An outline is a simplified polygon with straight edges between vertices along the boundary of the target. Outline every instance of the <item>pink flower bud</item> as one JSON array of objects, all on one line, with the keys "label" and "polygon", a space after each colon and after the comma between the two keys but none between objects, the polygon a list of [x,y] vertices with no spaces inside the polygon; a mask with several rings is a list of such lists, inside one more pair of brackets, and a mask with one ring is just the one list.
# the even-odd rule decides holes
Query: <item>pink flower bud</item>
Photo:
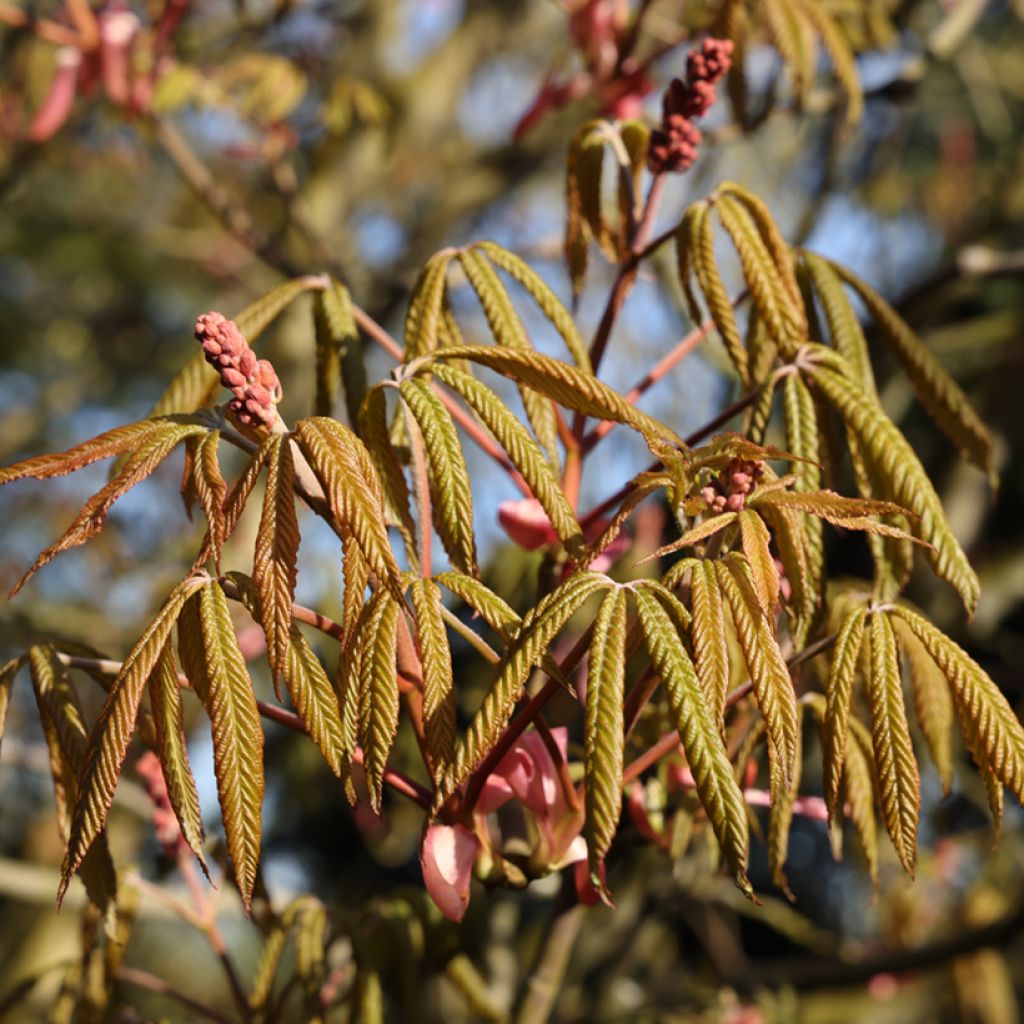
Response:
[{"label": "pink flower bud", "polygon": [[734,512],[738,512],[743,509],[745,501],[743,494],[735,493],[729,496],[725,502],[725,508],[729,511]]},{"label": "pink flower bud", "polygon": [[43,142],[52,137],[66,121],[71,111],[76,93],[77,78],[82,58],[80,52],[73,47],[65,46],[57,50],[57,68],[49,90],[42,104],[36,113],[27,133],[27,137],[34,142]]},{"label": "pink flower bud", "polygon": [[514,542],[526,550],[532,551],[557,542],[558,537],[540,503],[535,499],[523,499],[518,501],[507,501],[500,504],[498,511],[498,518],[500,523]]},{"label": "pink flower bud", "polygon": [[256,357],[248,347],[239,353],[238,358],[238,367],[248,380],[252,380],[256,369],[257,363]]},{"label": "pink flower bud", "polygon": [[461,921],[468,907],[473,864],[479,847],[479,841],[474,833],[461,825],[432,824],[427,827],[421,846],[420,857],[425,886],[432,900],[445,917],[456,922]]},{"label": "pink flower bud", "polygon": [[129,51],[140,24],[138,17],[129,10],[117,10],[103,13],[100,18],[100,57],[103,86],[110,100],[120,106],[127,105],[131,97],[131,86],[129,74]]}]

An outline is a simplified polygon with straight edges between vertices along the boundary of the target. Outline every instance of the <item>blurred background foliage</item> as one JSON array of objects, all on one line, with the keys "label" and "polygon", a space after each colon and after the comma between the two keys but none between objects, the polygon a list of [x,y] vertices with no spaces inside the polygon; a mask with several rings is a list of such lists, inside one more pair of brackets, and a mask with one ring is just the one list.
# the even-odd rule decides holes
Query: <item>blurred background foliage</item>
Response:
[{"label": "blurred background foliage", "polygon": [[[371,315],[398,333],[408,291],[422,262],[440,247],[490,237],[528,258],[566,299],[570,288],[560,257],[566,139],[599,105],[587,94],[544,116],[518,139],[513,132],[547,77],[579,72],[564,8],[550,0],[207,0],[187,5],[169,46],[150,48],[163,64],[145,114],[105,101],[102,90],[77,96],[66,123],[42,144],[25,135],[55,76],[57,46],[36,29],[68,23],[61,3],[0,4],[0,460],[57,449],[144,414],[192,350],[195,315],[213,307],[231,315],[291,272],[336,271]],[[747,56],[747,131],[720,103],[695,170],[672,183],[658,230],[726,177],[766,198],[788,237],[843,261],[886,293],[959,379],[998,437],[1002,483],[997,497],[928,424],[895,366],[882,374],[884,403],[917,448],[982,579],[984,596],[975,620],[965,623],[951,593],[922,581],[909,595],[973,654],[1024,712],[1024,417],[1020,415],[1024,357],[1024,6],[1019,1],[823,0],[856,47],[866,109],[859,127],[847,130],[829,65],[801,97],[755,20]],[[994,853],[982,785],[964,759],[953,797],[943,799],[933,771],[924,776],[923,859],[914,885],[901,878],[890,850],[876,898],[855,858],[835,865],[822,824],[798,822],[791,845],[792,906],[770,886],[762,850],[751,871],[766,906],[750,907],[727,880],[710,876],[700,847],[676,863],[626,832],[614,848],[616,911],[590,909],[556,1006],[558,1021],[1015,1021],[1024,987],[1024,818],[1014,804]],[[539,944],[558,878],[476,901],[462,930],[441,923],[418,888],[419,812],[392,800],[384,823],[352,815],[313,747],[270,727],[265,886],[275,906],[308,889],[327,902],[339,930],[355,919],[377,952],[390,1020],[476,1020],[511,999]],[[120,658],[190,559],[202,528],[185,520],[171,466],[122,501],[99,540],[49,567],[15,603],[0,609],[0,657],[39,637],[64,637]],[[54,825],[44,749],[27,687],[15,690],[0,761],[0,1003],[10,1020],[42,1020],[56,1003],[62,966],[78,956],[78,910],[51,910],[61,852]],[[67,479],[0,493],[0,582],[7,586],[76,510],[105,471],[96,467]],[[689,327],[670,267],[654,264],[629,301],[604,370],[624,390]],[[128,960],[230,1012],[230,998],[204,944],[144,889]],[[650,392],[641,405],[683,433],[704,423],[736,390],[713,340]],[[656,0],[626,6],[644,13],[638,45],[658,86],[682,69],[685,40],[713,23],[719,2]],[[515,496],[501,474],[479,461],[481,550],[493,585],[514,603],[531,585],[537,559],[507,544],[493,518],[498,501]],[[311,316],[301,299],[261,343],[286,385],[286,418],[310,408],[313,386]],[[123,781],[111,830],[117,861],[176,885],[150,837],[145,794]],[[311,519],[303,535],[298,600],[330,613],[339,611],[338,561],[333,539]],[[635,473],[642,455],[617,431],[584,487],[584,507]],[[222,886],[224,929],[246,973],[254,967],[261,938]],[[127,988],[109,1020],[190,1019],[166,1000]],[[596,267],[578,312],[583,331],[594,329],[611,279]],[[867,573],[864,541],[833,538],[833,571]],[[208,738],[192,736],[204,803],[214,801]],[[456,650],[467,707],[484,685],[466,651]],[[133,4],[146,32],[165,15],[164,0]],[[387,373],[387,359],[368,349],[371,376]],[[253,522],[233,544],[251,548]],[[658,88],[644,102],[656,120]]]}]

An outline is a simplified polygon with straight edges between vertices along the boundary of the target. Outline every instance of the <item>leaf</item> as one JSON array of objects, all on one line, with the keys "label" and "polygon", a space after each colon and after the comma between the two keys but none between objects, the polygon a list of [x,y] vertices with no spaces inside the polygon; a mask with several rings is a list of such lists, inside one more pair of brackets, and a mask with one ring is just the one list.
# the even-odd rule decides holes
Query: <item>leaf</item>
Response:
[{"label": "leaf", "polygon": [[[170,383],[151,411],[152,417],[173,413],[191,413],[212,403],[220,387],[219,376],[206,361],[204,352],[200,349],[194,353]],[[271,322],[297,297],[306,291],[320,286],[321,278],[314,276],[305,276],[286,282],[245,308],[233,319],[243,335],[252,345]]]},{"label": "leaf", "polygon": [[761,6],[766,24],[773,42],[781,57],[784,65],[790,76],[797,109],[803,109],[807,91],[813,80],[813,64],[809,65],[808,55],[801,25],[791,0],[765,0]]},{"label": "leaf", "polygon": [[845,95],[845,119],[848,126],[856,125],[862,119],[864,106],[863,94],[854,54],[842,30],[830,13],[812,0],[794,0],[798,11],[814,26],[832,63],[833,72]]},{"label": "leaf", "polygon": [[868,868],[869,876],[876,888],[878,884],[878,829],[875,814],[875,774],[872,758],[871,738],[858,720],[853,720],[844,768],[844,788],[851,821],[857,833]]},{"label": "leaf", "polygon": [[5,727],[7,713],[10,705],[10,698],[14,679],[17,673],[25,662],[25,658],[22,656],[11,659],[0,667],[0,743],[2,743]]},{"label": "leaf", "polygon": [[582,531],[571,506],[550,463],[532,437],[497,395],[470,375],[450,366],[440,364],[435,367],[435,377],[458,393],[499,442],[543,508],[555,531],[577,564],[585,559]]},{"label": "leaf", "polygon": [[710,517],[688,530],[679,538],[675,541],[658,549],[641,561],[641,563],[655,559],[682,549],[686,547],[691,547],[717,533],[737,520],[738,516],[737,512],[724,512]]},{"label": "leaf", "polygon": [[954,716],[953,701],[945,676],[906,622],[894,616],[891,622],[897,637],[899,647],[909,666],[915,712],[938,772],[944,794],[948,796],[952,790],[953,774],[953,759],[951,739]]},{"label": "leaf", "polygon": [[916,858],[916,839],[920,808],[920,780],[906,716],[895,635],[886,614],[875,613],[870,620],[870,668],[866,680],[866,693],[872,716],[872,738],[880,802],[886,827],[900,860],[908,874],[913,877]]},{"label": "leaf", "polygon": [[[769,866],[774,884],[783,890],[791,902],[795,898],[790,890],[784,868],[788,855],[789,839],[793,816],[794,803],[799,793],[802,770],[802,746],[798,744],[791,782],[778,799],[770,814],[767,845],[769,858]],[[802,710],[798,704],[798,723],[802,722]]]},{"label": "leaf", "polygon": [[714,720],[723,736],[725,727],[724,719],[725,701],[729,683],[729,647],[723,600],[713,563],[709,561],[694,561],[690,583],[692,622],[690,631],[696,670]]},{"label": "leaf", "polygon": [[254,689],[238,644],[226,597],[218,581],[212,581],[184,604],[179,619],[179,648],[186,673],[211,720],[215,774],[228,852],[246,913],[250,911],[260,856],[262,805],[264,792],[263,735]]},{"label": "leaf", "polygon": [[33,565],[11,589],[9,597],[13,598],[33,574],[62,552],[84,544],[100,531],[111,508],[121,496],[150,475],[178,443],[188,437],[206,433],[207,427],[193,424],[183,425],[167,422],[154,433],[146,436],[125,463],[120,473],[102,489],[91,497],[80,510],[74,521],[61,537],[40,554]]},{"label": "leaf", "polygon": [[619,394],[593,376],[566,363],[533,351],[502,349],[489,346],[467,346],[458,350],[442,351],[435,354],[434,359],[445,358],[456,353],[459,357],[484,366],[544,394],[564,407],[587,415],[629,425],[649,439],[663,439],[673,446],[686,447],[672,430],[633,407]]},{"label": "leaf", "polygon": [[770,534],[760,515],[752,509],[743,509],[738,515],[742,548],[749,564],[759,603],[763,611],[770,621],[774,621],[775,610],[779,601],[780,578],[770,547]]},{"label": "leaf", "polygon": [[[532,351],[532,347],[523,325],[500,278],[485,258],[472,249],[460,250],[459,259],[466,276],[480,303],[497,345],[514,349]],[[557,432],[555,410],[550,401],[531,389],[520,385],[519,390],[531,427],[552,465],[558,465]]]},{"label": "leaf", "polygon": [[212,548],[212,556],[218,567],[225,538],[225,521],[224,506],[227,490],[220,468],[218,458],[218,449],[220,438],[220,430],[213,430],[202,437],[198,444],[194,460],[193,469],[196,495],[207,519]]},{"label": "leaf", "polygon": [[445,625],[442,616],[441,592],[436,583],[428,579],[419,579],[412,582],[411,593],[416,619],[416,635],[423,676],[423,706],[424,728],[428,749],[431,755],[434,778],[439,778],[454,757],[456,721],[456,711],[451,654]]},{"label": "leaf", "polygon": [[261,517],[257,533],[253,558],[253,581],[259,595],[260,623],[266,636],[268,658],[276,688],[288,656],[292,619],[292,609],[297,577],[296,563],[300,540],[294,497],[294,462],[290,438],[286,435],[274,435],[267,446],[267,476]]},{"label": "leaf", "polygon": [[396,642],[399,605],[388,591],[381,589],[376,592],[370,602],[364,629],[353,641],[364,647],[359,663],[358,688],[358,709],[359,731],[372,808],[377,815],[381,814],[384,773],[397,730],[399,713],[399,695],[396,664]]},{"label": "leaf", "polygon": [[440,810],[455,791],[479,765],[506,725],[531,671],[543,658],[550,643],[591,594],[611,586],[611,581],[603,575],[590,572],[581,572],[572,576],[553,591],[543,597],[524,619],[518,636],[506,652],[495,681],[472,720],[468,731],[457,743],[453,764],[438,785],[435,795],[433,812]]},{"label": "leaf", "polygon": [[81,866],[90,848],[104,827],[135,725],[142,693],[167,642],[179,613],[188,598],[203,581],[189,577],[177,585],[123,662],[93,729],[80,779],[79,795],[74,810],[58,895],[58,906],[63,899],[72,876]]},{"label": "leaf", "polygon": [[570,273],[574,302],[582,291],[588,263],[588,249],[591,238],[604,246],[608,243],[608,232],[601,213],[601,181],[605,139],[601,133],[604,122],[592,119],[580,127],[570,141],[566,166],[566,224],[564,245],[565,259]]},{"label": "leaf", "polygon": [[410,378],[400,384],[402,398],[423,434],[433,500],[432,507],[435,528],[454,567],[472,575],[478,574],[473,523],[472,495],[468,472],[456,429],[450,415],[439,398],[425,382]]},{"label": "leaf", "polygon": [[478,579],[458,572],[445,572],[437,576],[436,580],[469,606],[507,643],[511,642],[518,633],[522,622],[521,617],[499,596]]},{"label": "leaf", "polygon": [[748,668],[759,709],[766,724],[773,791],[776,795],[791,781],[797,746],[800,742],[795,695],[789,672],[768,619],[760,607],[749,565],[742,556],[730,555],[714,564],[719,585],[732,614],[741,648]]},{"label": "leaf", "polygon": [[626,589],[619,588],[609,592],[603,600],[595,620],[590,646],[585,715],[584,761],[585,793],[585,835],[587,843],[590,882],[609,906],[612,901],[602,877],[603,862],[617,830],[621,812],[624,738],[624,684],[626,653]]},{"label": "leaf", "polygon": [[742,889],[751,892],[746,876],[748,838],[746,808],[711,711],[706,702],[694,668],[667,613],[654,596],[641,589],[635,593],[637,611],[653,666],[665,687],[699,797],[729,865]]},{"label": "leaf", "polygon": [[370,569],[397,593],[401,592],[399,580],[400,573],[389,543],[385,518],[383,490],[368,452],[355,434],[336,421],[325,417],[313,417],[296,423],[295,434],[304,453],[323,488],[330,511],[341,527],[353,536]]},{"label": "leaf", "polygon": [[359,411],[367,385],[362,342],[354,316],[351,296],[343,284],[331,278],[327,287],[315,294],[313,310],[316,345],[316,391],[315,404],[316,414],[328,416],[333,412],[339,389],[343,387],[349,424],[353,426],[358,422]]},{"label": "leaf", "polygon": [[822,736],[825,799],[829,809],[831,826],[837,815],[839,791],[848,749],[849,720],[853,686],[864,638],[867,609],[859,604],[848,611],[841,622],[833,652],[827,690],[827,705],[823,721]]},{"label": "leaf", "polygon": [[198,794],[189,760],[184,729],[183,708],[173,644],[168,636],[148,680],[148,689],[157,742],[157,751],[169,799],[184,839],[207,875],[208,871],[203,852],[205,837]]},{"label": "leaf", "polygon": [[946,677],[954,695],[955,704],[968,745],[976,759],[981,755],[997,779],[1012,790],[1020,802],[1024,802],[1024,731],[1005,697],[990,677],[966,652],[920,615],[902,606],[894,606],[890,613],[904,620],[920,641]]},{"label": "leaf", "polygon": [[443,305],[446,287],[448,265],[456,253],[456,249],[446,248],[433,255],[424,265],[413,290],[404,324],[405,356],[407,361],[434,351],[438,346],[438,337],[443,315]]},{"label": "leaf", "polygon": [[925,554],[936,573],[954,586],[964,602],[969,614],[973,614],[980,592],[980,586],[976,575],[944,517],[941,502],[918,459],[904,437],[878,406],[874,405],[854,382],[823,366],[815,366],[812,371],[815,384],[838,410],[868,457],[875,465],[888,493],[883,494],[917,516],[912,525],[914,535],[933,546]]},{"label": "leaf", "polygon": [[474,244],[473,248],[483,251],[494,265],[505,271],[527,291],[545,317],[558,332],[577,366],[587,372],[591,372],[591,368],[588,350],[570,313],[538,273],[515,254],[490,240]]},{"label": "leaf", "polygon": [[880,337],[895,353],[909,377],[920,400],[933,420],[959,448],[965,458],[984,469],[992,482],[996,480],[992,437],[960,387],[935,358],[931,351],[881,295],[855,274],[836,264],[831,264],[832,268],[863,300],[874,321]]}]

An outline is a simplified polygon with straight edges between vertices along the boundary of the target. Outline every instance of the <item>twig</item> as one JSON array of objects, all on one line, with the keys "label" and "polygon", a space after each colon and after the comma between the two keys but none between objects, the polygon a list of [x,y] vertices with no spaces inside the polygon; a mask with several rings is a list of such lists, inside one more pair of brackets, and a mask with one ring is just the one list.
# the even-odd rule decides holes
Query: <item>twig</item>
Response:
[{"label": "twig", "polygon": [[175,988],[163,979],[148,972],[132,967],[123,966],[116,969],[115,976],[118,980],[166,997],[179,1003],[201,1018],[221,1024],[233,1024],[232,1019],[225,1015]]}]

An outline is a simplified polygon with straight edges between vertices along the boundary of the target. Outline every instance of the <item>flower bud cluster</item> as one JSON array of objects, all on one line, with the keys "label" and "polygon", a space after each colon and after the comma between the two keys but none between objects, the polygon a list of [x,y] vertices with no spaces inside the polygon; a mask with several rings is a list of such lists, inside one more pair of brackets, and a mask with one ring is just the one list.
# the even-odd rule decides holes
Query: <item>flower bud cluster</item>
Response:
[{"label": "flower bud cluster", "polygon": [[747,496],[764,474],[764,463],[760,461],[733,458],[725,469],[699,492],[710,510],[715,514],[742,511]]},{"label": "flower bud cluster", "polygon": [[256,358],[247,341],[234,322],[215,311],[201,315],[196,322],[195,336],[202,346],[208,363],[218,371],[223,386],[231,391],[234,397],[228,404],[228,412],[241,426],[256,428],[270,428],[277,419],[276,403],[280,401],[282,389],[274,368],[269,361]]},{"label": "flower bud cluster", "polygon": [[699,51],[695,50],[688,55],[686,82],[676,77],[670,84],[663,97],[663,118],[661,126],[652,132],[648,153],[648,167],[654,173],[687,171],[695,161],[702,135],[692,120],[704,116],[716,100],[715,86],[729,70],[733,45],[731,41],[707,37]]}]

